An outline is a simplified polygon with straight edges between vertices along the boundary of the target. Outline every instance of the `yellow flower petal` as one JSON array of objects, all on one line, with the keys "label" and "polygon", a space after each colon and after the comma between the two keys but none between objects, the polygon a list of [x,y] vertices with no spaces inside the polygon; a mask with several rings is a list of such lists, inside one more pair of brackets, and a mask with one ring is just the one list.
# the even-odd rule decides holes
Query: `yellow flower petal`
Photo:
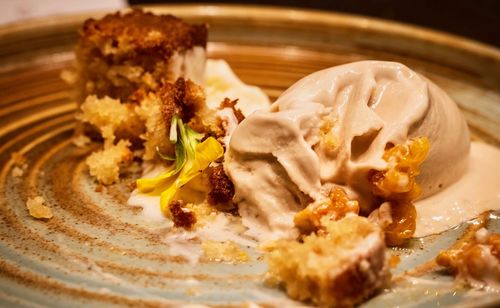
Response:
[{"label": "yellow flower petal", "polygon": [[224,152],[224,150],[220,143],[213,137],[209,137],[204,141],[196,146],[195,156],[194,161],[185,163],[186,164],[173,184],[160,194],[160,206],[162,211],[166,216],[170,217],[170,212],[168,207],[178,190],[180,188],[202,172],[209,164],[222,156]]}]

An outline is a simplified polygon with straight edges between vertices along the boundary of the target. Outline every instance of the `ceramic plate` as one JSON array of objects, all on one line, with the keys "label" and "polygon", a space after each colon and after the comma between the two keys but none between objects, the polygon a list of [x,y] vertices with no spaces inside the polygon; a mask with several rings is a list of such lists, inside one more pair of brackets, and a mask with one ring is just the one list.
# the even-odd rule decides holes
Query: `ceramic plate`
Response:
[{"label": "ceramic plate", "polygon": [[[282,306],[292,306],[282,291],[266,288],[260,279],[266,268],[256,252],[250,250],[251,262],[238,264],[207,263],[191,266],[177,258],[168,257],[169,245],[162,240],[164,229],[161,225],[144,220],[137,210],[126,205],[131,179],[99,191],[88,175],[83,161],[88,151],[75,147],[71,142],[76,105],[71,99],[71,90],[60,78],[61,70],[70,66],[78,28],[87,16],[66,16],[0,27],[0,306],[40,306],[65,307],[88,306],[176,306],[180,302],[218,306],[238,306],[251,302]],[[391,60],[398,61],[427,76],[447,91],[462,108],[475,138],[499,147],[500,143],[500,51],[468,40],[409,26],[347,15],[285,9],[229,6],[165,6],[149,8],[158,13],[172,13],[193,22],[206,22],[210,24],[209,57],[226,59],[245,82],[261,86],[273,99],[295,81],[309,73],[335,65],[365,59]],[[364,305],[370,307],[407,306],[498,305],[498,295],[473,292],[454,286],[451,278],[433,269],[431,261],[438,251],[448,247],[475,225],[465,224],[440,235],[413,241],[408,247],[396,250],[402,260],[394,270],[395,289],[383,292]],[[25,203],[28,197],[43,195],[55,215],[48,221],[35,220],[28,215]],[[23,176],[13,177],[14,152],[24,154],[27,166]],[[500,222],[493,213],[487,224],[490,229],[500,231]],[[415,278],[405,279],[400,276],[409,269]]]}]

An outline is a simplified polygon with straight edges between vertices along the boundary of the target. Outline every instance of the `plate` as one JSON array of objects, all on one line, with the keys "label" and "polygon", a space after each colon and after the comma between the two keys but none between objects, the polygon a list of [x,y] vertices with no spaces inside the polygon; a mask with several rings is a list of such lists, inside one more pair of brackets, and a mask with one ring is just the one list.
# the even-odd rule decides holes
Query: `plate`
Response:
[{"label": "plate", "polygon": [[[238,264],[206,263],[192,266],[178,258],[168,256],[169,245],[162,240],[165,230],[161,224],[143,220],[136,209],[126,205],[131,180],[100,190],[88,176],[83,160],[89,151],[74,146],[71,141],[76,105],[71,98],[71,90],[60,78],[60,71],[71,66],[72,48],[77,38],[77,29],[88,16],[79,15],[37,20],[0,27],[0,306],[49,306],[53,307],[98,306],[178,306],[179,302],[228,307],[254,302],[275,306],[301,305],[287,299],[283,292],[263,286],[261,276],[267,265],[250,249],[251,262]],[[172,13],[192,22],[207,22],[210,26],[208,57],[226,59],[243,81],[260,86],[273,98],[301,77],[320,69],[348,62],[366,59],[399,61],[432,79],[454,98],[464,112],[474,139],[500,146],[500,50],[461,38],[395,23],[341,14],[267,7],[181,5],[175,6],[147,7],[157,13]],[[369,307],[406,306],[493,305],[499,302],[499,295],[478,293],[455,287],[450,277],[434,271],[430,262],[439,250],[449,247],[476,224],[469,223],[435,236],[413,241],[408,247],[393,250],[402,259],[394,270],[395,289],[385,291],[364,305]],[[28,197],[43,195],[55,216],[47,221],[35,220],[28,215],[25,203]],[[28,166],[21,177],[13,176],[14,152],[23,154]],[[500,231],[500,221],[494,212],[486,225],[493,230]],[[415,278],[405,279],[401,274],[412,269]],[[98,18],[103,12],[91,15]]]}]

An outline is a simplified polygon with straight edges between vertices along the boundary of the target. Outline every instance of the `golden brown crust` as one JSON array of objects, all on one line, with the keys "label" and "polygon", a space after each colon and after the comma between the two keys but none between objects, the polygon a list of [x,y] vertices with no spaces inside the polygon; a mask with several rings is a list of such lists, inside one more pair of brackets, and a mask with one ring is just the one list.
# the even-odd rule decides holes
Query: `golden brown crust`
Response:
[{"label": "golden brown crust", "polygon": [[[162,102],[161,111],[167,130],[169,130],[172,118],[174,114],[178,114],[183,120],[186,123],[193,119],[198,111],[204,108],[205,100],[203,93],[200,87],[191,81],[183,78],[179,78],[173,83],[167,83],[162,86],[159,91],[159,96]],[[194,130],[202,131],[205,129],[196,125],[191,125]]]},{"label": "golden brown crust", "polygon": [[81,103],[87,95],[95,94],[99,97],[107,96],[125,101],[138,89],[144,89],[148,91],[154,91],[166,81],[171,81],[176,77],[171,65],[174,61],[173,55],[177,53],[181,54],[197,46],[205,48],[207,40],[207,25],[190,25],[178,18],[171,15],[156,15],[138,10],[134,10],[125,14],[119,12],[107,15],[100,20],[90,19],[85,22],[80,32],[79,40],[75,50],[77,62],[77,76],[76,83],[79,93],[77,100]]},{"label": "golden brown crust", "polygon": [[99,20],[91,19],[86,20],[80,32],[80,45],[85,45],[98,46],[102,48],[108,44],[122,50],[120,53],[122,57],[133,58],[139,56],[152,54],[170,57],[173,52],[189,49],[195,46],[199,46],[206,47],[207,37],[207,28],[205,24],[191,26],[180,19],[172,15],[157,15],[137,9],[135,9],[125,14],[118,12],[110,14]]},{"label": "golden brown crust", "polygon": [[231,108],[235,116],[238,121],[238,123],[242,122],[245,118],[245,117],[239,108],[236,108],[236,104],[238,103],[238,99],[232,100],[226,97],[221,103],[220,105],[220,109],[227,108]]},{"label": "golden brown crust", "polygon": [[180,200],[175,200],[169,204],[169,209],[175,226],[187,229],[189,229],[195,224],[197,220],[195,214],[191,211],[187,209],[184,209],[184,202]]},{"label": "golden brown crust", "polygon": [[269,266],[269,270],[266,277],[266,282],[272,285],[280,285],[284,287],[291,298],[304,301],[310,301],[321,307],[351,307],[363,301],[388,284],[390,276],[382,230],[365,218],[353,215],[337,221],[330,220],[326,221],[325,232],[312,233],[303,237],[299,240],[283,239],[266,244],[263,248],[268,252],[265,256]]}]

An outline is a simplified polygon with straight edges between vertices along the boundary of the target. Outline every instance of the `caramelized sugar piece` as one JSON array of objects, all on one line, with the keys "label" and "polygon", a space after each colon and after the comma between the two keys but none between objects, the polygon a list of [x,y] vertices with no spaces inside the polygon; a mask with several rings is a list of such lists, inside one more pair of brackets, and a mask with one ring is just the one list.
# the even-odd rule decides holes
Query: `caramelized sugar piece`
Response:
[{"label": "caramelized sugar piece", "polygon": [[416,178],[419,173],[419,168],[427,156],[429,149],[429,140],[425,137],[414,138],[410,140],[405,144],[397,145],[385,151],[383,159],[389,163],[389,169],[375,172],[371,177],[371,181],[373,185],[373,191],[374,195],[379,196],[387,200],[400,200],[404,201],[413,200],[419,196],[421,190],[416,182]]},{"label": "caramelized sugar piece", "polygon": [[491,246],[491,254],[497,258],[499,261],[500,259],[500,234],[493,234],[488,237],[487,244]]},{"label": "caramelized sugar piece", "polygon": [[435,261],[440,265],[448,268],[461,280],[470,284],[482,286],[487,285],[491,287],[498,288],[500,284],[500,234],[488,234],[485,229],[481,229],[476,232],[475,238],[469,242],[465,242],[460,246],[440,252]]},{"label": "caramelized sugar piece", "polygon": [[238,104],[238,99],[232,100],[226,97],[221,103],[219,108],[221,109],[226,108],[231,108],[235,116],[238,121],[238,123],[242,122],[245,118],[245,117],[240,109],[236,107],[237,102]]},{"label": "caramelized sugar piece", "polygon": [[328,199],[320,200],[310,204],[303,210],[297,213],[294,218],[294,224],[299,229],[302,234],[310,234],[311,232],[315,232],[322,228],[322,219],[333,220],[338,220],[346,216],[349,213],[359,214],[359,203],[355,200],[350,200],[344,190],[340,187],[336,187],[331,190]]},{"label": "caramelized sugar piece", "polygon": [[416,211],[415,207],[411,202],[393,203],[389,203],[391,210],[392,223],[390,223],[385,229],[384,227],[386,244],[389,246],[398,246],[403,244],[410,239],[413,235],[415,231],[416,225]]},{"label": "caramelized sugar piece", "polygon": [[421,193],[421,189],[416,182],[416,178],[419,173],[419,168],[425,159],[429,151],[429,140],[425,137],[410,139],[407,143],[394,146],[386,150],[382,158],[390,164],[388,170],[374,171],[370,176],[370,180],[372,184],[372,190],[373,194],[389,202],[391,211],[392,223],[385,227],[386,237],[387,244],[391,246],[397,245],[401,245],[411,238],[415,230],[416,221],[416,211],[412,201],[416,199]]}]

